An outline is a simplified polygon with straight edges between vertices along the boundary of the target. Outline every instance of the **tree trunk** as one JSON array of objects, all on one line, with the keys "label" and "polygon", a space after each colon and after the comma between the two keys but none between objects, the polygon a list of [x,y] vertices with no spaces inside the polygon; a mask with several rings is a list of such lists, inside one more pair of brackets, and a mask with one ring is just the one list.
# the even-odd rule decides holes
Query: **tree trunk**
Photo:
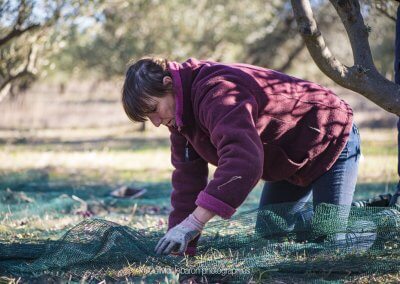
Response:
[{"label": "tree trunk", "polygon": [[400,86],[388,80],[377,71],[373,61],[368,39],[370,28],[364,24],[358,0],[329,0],[337,12],[345,28],[348,35],[353,53],[354,62],[354,66],[347,66],[341,63],[332,53],[327,45],[314,17],[309,0],[291,0],[293,10],[296,18],[300,33],[304,40],[311,56],[319,68],[336,83],[344,87],[354,91],[364,96],[376,104],[389,112],[400,115]]},{"label": "tree trunk", "polygon": [[[396,29],[395,52],[395,61],[394,65],[395,77],[395,82],[400,85],[400,3],[397,10]],[[399,115],[398,125],[397,123],[398,133],[398,172],[399,182],[397,188],[398,192],[400,192],[400,117]]]},{"label": "tree trunk", "polygon": [[146,129],[146,123],[144,122],[142,122],[140,128],[139,127],[139,132],[144,132]]}]

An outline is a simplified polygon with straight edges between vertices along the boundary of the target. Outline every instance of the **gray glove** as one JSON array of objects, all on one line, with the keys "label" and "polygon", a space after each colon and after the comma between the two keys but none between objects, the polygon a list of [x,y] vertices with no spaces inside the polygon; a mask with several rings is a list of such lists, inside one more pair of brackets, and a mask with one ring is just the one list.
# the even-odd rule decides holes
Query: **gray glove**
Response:
[{"label": "gray glove", "polygon": [[191,213],[188,217],[179,224],[172,228],[160,239],[155,248],[155,252],[158,254],[168,254],[175,249],[179,247],[178,253],[182,254],[185,252],[189,242],[196,238],[201,232],[203,229],[205,224],[200,221]]}]

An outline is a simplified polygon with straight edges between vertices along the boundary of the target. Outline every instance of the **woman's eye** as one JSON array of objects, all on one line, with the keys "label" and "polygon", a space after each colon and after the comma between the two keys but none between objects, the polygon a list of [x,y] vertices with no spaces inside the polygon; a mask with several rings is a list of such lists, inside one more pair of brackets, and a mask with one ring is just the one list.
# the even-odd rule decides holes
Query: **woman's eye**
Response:
[{"label": "woman's eye", "polygon": [[153,113],[157,111],[157,106],[155,106],[153,107],[148,109],[147,113]]}]

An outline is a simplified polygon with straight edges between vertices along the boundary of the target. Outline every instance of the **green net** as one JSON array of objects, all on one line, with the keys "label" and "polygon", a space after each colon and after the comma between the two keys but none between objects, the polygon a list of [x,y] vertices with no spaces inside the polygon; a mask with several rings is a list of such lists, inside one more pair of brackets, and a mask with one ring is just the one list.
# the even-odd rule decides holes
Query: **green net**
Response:
[{"label": "green net", "polygon": [[[262,184],[257,186],[232,218],[228,220],[217,219],[207,224],[199,241],[196,257],[166,256],[155,255],[153,249],[166,230],[166,222],[170,208],[170,182],[137,183],[137,187],[147,187],[147,193],[138,199],[118,199],[110,197],[109,193],[117,185],[92,182],[79,183],[72,180],[50,180],[32,172],[26,178],[18,175],[14,178],[3,176],[0,187],[0,283],[3,276],[30,282],[42,283],[47,282],[83,281],[97,283],[103,281],[162,282],[174,283],[193,276],[205,283],[226,282],[276,282],[291,283],[365,281],[365,277],[386,277],[391,274],[397,280],[400,255],[399,248],[400,213],[397,208],[386,207],[388,198],[384,197],[354,203],[352,207],[337,206],[322,204],[314,208],[312,203],[270,205],[261,210],[249,209],[257,207]],[[357,199],[375,195],[383,186],[378,185],[371,189],[361,191],[366,196],[356,195]],[[367,207],[372,203],[380,207]]]},{"label": "green net", "polygon": [[197,275],[207,277],[207,281],[212,283],[219,281],[240,282],[261,279],[267,281],[281,279],[289,282],[328,281],[347,281],[367,275],[383,275],[389,273],[396,273],[400,264],[399,240],[400,234],[400,213],[396,208],[380,207],[349,207],[321,204],[314,208],[311,203],[306,203],[294,210],[293,204],[283,204],[267,206],[261,210],[252,210],[240,213],[229,220],[219,220],[208,223],[198,244],[197,257],[161,256],[154,254],[153,250],[157,242],[164,232],[157,226],[140,229],[123,226],[102,219],[88,218],[70,229],[60,238],[55,240],[27,238],[11,241],[4,237],[0,239],[0,274],[5,275],[16,275],[26,277],[36,277],[40,275],[66,276],[75,279],[96,279],[128,277],[134,279],[163,279],[167,274]]}]

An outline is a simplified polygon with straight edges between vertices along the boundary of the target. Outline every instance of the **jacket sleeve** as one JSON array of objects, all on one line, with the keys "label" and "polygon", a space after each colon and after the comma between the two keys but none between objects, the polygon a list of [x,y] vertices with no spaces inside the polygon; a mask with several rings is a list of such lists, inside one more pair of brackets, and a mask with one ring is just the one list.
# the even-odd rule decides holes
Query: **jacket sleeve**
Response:
[{"label": "jacket sleeve", "polygon": [[[172,187],[171,200],[172,210],[169,216],[168,225],[168,230],[183,221],[188,215],[194,211],[197,206],[195,202],[198,195],[207,185],[208,171],[208,163],[199,156],[187,141],[185,137],[179,133],[176,129],[170,128],[171,152],[171,161],[174,168],[172,175]],[[196,251],[196,245],[199,238],[199,237],[190,242],[186,253],[190,255],[194,255]]]},{"label": "jacket sleeve", "polygon": [[262,176],[264,155],[262,143],[255,126],[258,115],[258,105],[251,93],[244,87],[224,80],[212,85],[201,97],[201,101],[198,106],[200,123],[209,131],[212,144],[216,147],[219,160],[214,176],[203,191],[197,196],[196,204],[209,210],[226,219],[230,218],[235,212],[237,207],[241,205]]}]

